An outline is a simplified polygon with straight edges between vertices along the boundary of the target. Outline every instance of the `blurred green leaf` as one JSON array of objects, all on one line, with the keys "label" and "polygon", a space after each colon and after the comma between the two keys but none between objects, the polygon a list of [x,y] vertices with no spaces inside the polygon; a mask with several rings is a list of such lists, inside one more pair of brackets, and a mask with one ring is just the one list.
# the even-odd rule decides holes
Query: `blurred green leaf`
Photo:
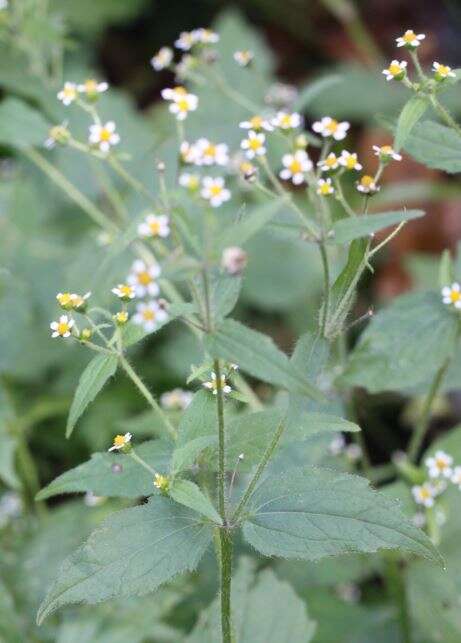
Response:
[{"label": "blurred green leaf", "polygon": [[441,557],[427,536],[406,519],[396,504],[370,488],[367,480],[361,477],[337,473],[328,469],[306,468],[280,475],[268,477],[257,489],[251,499],[243,529],[246,540],[263,555],[312,560],[348,552],[372,552],[382,549],[399,549],[442,563]]},{"label": "blurred green leaf", "polygon": [[58,608],[71,603],[95,603],[118,596],[142,595],[153,591],[160,585],[178,574],[195,568],[209,545],[212,533],[211,528],[197,518],[197,514],[178,505],[166,498],[152,498],[145,505],[120,511],[113,514],[92,534],[87,541],[64,561],[56,579],[39,609],[37,620],[39,624]]},{"label": "blurred green leaf", "polygon": [[0,104],[0,143],[9,146],[16,148],[22,148],[34,145],[43,145],[48,135],[49,125],[40,113],[19,99],[9,97],[3,100]]},{"label": "blurred green leaf", "polygon": [[400,114],[397,122],[394,143],[394,147],[396,151],[400,151],[405,144],[415,125],[422,117],[427,109],[429,104],[426,98],[415,95],[404,106]]},{"label": "blurred green leaf", "polygon": [[213,445],[217,442],[217,434],[215,435],[206,435],[198,437],[187,442],[182,446],[174,450],[171,463],[171,472],[173,476],[188,468],[194,463],[202,451]]},{"label": "blurred green leaf", "polygon": [[294,104],[294,109],[297,111],[305,111],[315,99],[325,91],[342,83],[344,83],[344,78],[340,75],[327,75],[314,80],[309,83],[304,87],[301,88],[298,96]]},{"label": "blurred green leaf", "polygon": [[108,355],[102,354],[94,357],[87,366],[81,375],[70,410],[66,430],[66,437],[70,436],[79,418],[88,406],[95,398],[102,389],[106,383],[115,373],[117,369],[118,360],[116,355]]},{"label": "blurred green leaf", "polygon": [[404,146],[407,152],[413,156],[416,160],[430,168],[443,170],[449,173],[457,173],[461,171],[461,136],[451,128],[432,121],[424,121],[415,125]]},{"label": "blurred green leaf", "polygon": [[211,502],[209,498],[207,498],[196,484],[189,480],[177,479],[172,484],[169,494],[173,500],[180,504],[185,506],[206,517],[218,525],[222,525],[222,521],[220,516]]},{"label": "blurred green leaf", "polygon": [[343,244],[362,237],[365,237],[380,230],[399,223],[424,216],[424,211],[420,210],[405,210],[401,211],[385,212],[342,219],[337,221],[333,224],[332,231],[334,235],[332,238],[333,243]]}]

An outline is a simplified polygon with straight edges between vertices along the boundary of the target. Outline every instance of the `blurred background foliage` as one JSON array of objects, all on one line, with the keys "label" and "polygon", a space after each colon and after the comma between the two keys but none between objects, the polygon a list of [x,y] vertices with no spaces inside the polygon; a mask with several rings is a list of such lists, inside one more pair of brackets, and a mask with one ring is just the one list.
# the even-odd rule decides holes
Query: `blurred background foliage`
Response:
[{"label": "blurred background foliage", "polygon": [[[92,292],[99,303],[109,305],[108,288],[125,275],[132,256],[124,246],[103,246],[96,227],[21,151],[29,144],[42,145],[50,126],[68,119],[70,130],[85,137],[88,121],[76,110],[64,110],[55,97],[63,79],[80,81],[94,74],[113,86],[101,101],[101,114],[117,123],[132,171],[142,182],[152,182],[155,159],[167,162],[167,179],[176,173],[174,128],[159,99],[160,89],[174,81],[168,72],[154,74],[148,60],[162,45],[170,45],[182,30],[211,25],[221,34],[220,65],[229,81],[255,102],[263,101],[268,85],[276,80],[297,86],[295,105],[310,120],[328,114],[352,122],[351,144],[365,165],[373,163],[371,145],[390,141],[384,124],[395,118],[408,96],[401,86],[383,81],[381,70],[394,53],[394,38],[409,27],[427,34],[422,56],[427,65],[436,59],[461,68],[461,7],[456,0],[399,1],[305,0],[167,0],[11,0],[8,12],[0,11],[0,312],[0,422],[1,532],[0,641],[119,642],[179,640],[215,593],[213,562],[208,560],[194,578],[140,600],[68,610],[39,630],[34,627],[34,612],[59,563],[117,503],[112,501],[88,510],[81,500],[59,501],[47,509],[32,502],[35,491],[66,470],[87,459],[92,452],[105,449],[116,432],[127,430],[146,437],[150,434],[142,400],[123,376],[117,377],[89,409],[69,442],[64,437],[65,419],[80,372],[90,357],[84,350],[50,338],[49,323],[56,313],[55,294],[59,291]],[[374,204],[378,210],[404,205],[426,209],[427,216],[408,225],[380,258],[374,276],[364,279],[356,306],[357,318],[371,306],[379,307],[406,290],[437,286],[438,254],[445,248],[454,249],[461,236],[461,188],[457,178],[426,168],[406,155],[403,162],[390,167]],[[290,352],[296,336],[314,323],[320,302],[321,276],[316,250],[273,229],[258,236],[247,248],[250,258],[236,315],[272,336],[281,347]],[[375,561],[356,556],[315,565],[277,563],[277,575],[291,583],[320,624],[314,639],[315,643],[371,641],[397,641],[395,615],[381,596]],[[374,394],[358,390],[360,421],[374,464],[384,463],[407,442],[411,411],[405,396],[378,388]],[[173,324],[136,348],[134,360],[155,394],[183,385],[191,364],[200,360],[192,335]],[[410,597],[422,641],[460,641],[460,622],[448,587],[425,594],[428,570],[424,566],[411,568]],[[202,108],[187,121],[190,139],[205,135],[237,149],[241,136],[236,124],[246,114],[210,87],[200,89]],[[84,195],[110,208],[100,166],[63,147],[45,154]],[[432,424],[431,440],[461,419],[461,397],[451,392],[451,406],[442,402]],[[243,76],[231,58],[238,46],[256,52],[258,76]],[[317,441],[297,456],[308,462],[331,462],[325,442]],[[459,84],[444,95],[454,115],[461,118],[461,90]],[[126,194],[129,212],[138,217],[143,205],[135,195]],[[449,557],[456,525],[451,526],[443,548]],[[359,604],[351,590],[360,582],[365,601]],[[460,384],[461,374],[454,370],[446,388]],[[313,83],[325,77],[322,91],[312,92]],[[18,500],[32,512],[19,515]]]}]

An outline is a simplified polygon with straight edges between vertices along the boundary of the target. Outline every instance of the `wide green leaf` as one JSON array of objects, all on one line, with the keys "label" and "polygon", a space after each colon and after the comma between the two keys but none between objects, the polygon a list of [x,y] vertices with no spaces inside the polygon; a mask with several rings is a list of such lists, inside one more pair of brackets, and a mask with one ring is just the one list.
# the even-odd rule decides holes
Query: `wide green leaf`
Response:
[{"label": "wide green leaf", "polygon": [[374,552],[380,549],[399,549],[440,562],[441,558],[428,537],[405,517],[396,503],[370,488],[366,479],[325,469],[311,467],[276,476],[269,476],[258,488],[251,499],[243,529],[246,540],[263,555],[316,560],[328,556],[351,552]]},{"label": "wide green leaf", "polygon": [[217,434],[213,435],[207,435],[201,436],[187,442],[182,446],[176,449],[173,453],[171,464],[171,472],[174,476],[185,469],[189,468],[195,462],[197,458],[203,451],[217,442]]},{"label": "wide green leaf", "polygon": [[358,343],[350,355],[348,363],[340,382],[349,385],[363,386],[372,392],[387,390],[403,390],[428,381],[454,349],[459,321],[457,314],[442,303],[440,294],[432,292],[418,292],[402,296],[394,300],[389,307],[375,315],[361,337]]},{"label": "wide green leaf", "polygon": [[181,418],[178,428],[178,437],[177,446],[181,447],[196,439],[204,436],[217,435],[217,419],[216,400],[209,392],[202,389],[196,393]]},{"label": "wide green leaf", "polygon": [[[240,643],[309,643],[314,635],[316,624],[307,613],[306,606],[288,583],[277,578],[273,571],[268,569],[255,576],[255,562],[246,557],[239,560],[238,567],[232,582],[232,619],[236,640]],[[218,597],[201,616],[192,633],[186,638],[186,643],[215,643],[221,639],[219,601]]]},{"label": "wide green leaf", "polygon": [[330,75],[321,77],[307,84],[307,86],[301,89],[299,95],[294,104],[294,109],[297,111],[305,111],[317,97],[327,90],[344,82],[343,76],[336,74]]},{"label": "wide green leaf", "polygon": [[322,399],[323,395],[298,372],[289,361],[288,356],[275,346],[274,342],[267,336],[249,328],[232,319],[227,319],[216,331],[208,336],[206,340],[206,348],[212,356],[230,361],[238,364],[241,369],[262,380],[289,390],[293,390],[316,399]]},{"label": "wide green leaf", "polygon": [[272,219],[287,202],[287,198],[278,198],[259,206],[250,211],[247,216],[244,211],[239,221],[226,228],[217,238],[216,243],[217,249],[221,251],[225,248],[231,246],[242,246]]},{"label": "wide green leaf", "polygon": [[405,144],[406,151],[410,154],[418,161],[431,168],[444,170],[449,173],[456,173],[461,171],[461,136],[451,128],[432,121],[424,121],[417,124],[408,138]]},{"label": "wide green leaf", "polygon": [[392,211],[355,217],[346,218],[336,221],[333,225],[331,230],[333,234],[331,241],[338,244],[344,244],[356,239],[367,236],[380,230],[399,223],[424,216],[424,211],[420,210],[404,210],[402,211]]},{"label": "wide green leaf", "polygon": [[405,104],[399,116],[396,127],[394,142],[394,147],[398,152],[404,145],[413,128],[423,115],[429,106],[428,100],[424,97],[415,95]]},{"label": "wide green leaf", "polygon": [[40,607],[37,617],[38,624],[60,607],[74,603],[95,603],[111,598],[147,594],[178,574],[196,568],[211,540],[212,529],[199,518],[196,513],[180,506],[168,498],[154,497],[145,505],[120,511],[112,515],[97,529],[91,534],[87,541],[64,561],[56,579]]},{"label": "wide green leaf", "polygon": [[116,373],[118,361],[116,355],[108,355],[103,354],[95,356],[84,370],[81,376],[73,399],[68,418],[66,433],[66,437],[70,436],[79,418],[88,406],[95,398],[109,379]]},{"label": "wide green leaf", "polygon": [[[94,453],[90,460],[60,475],[38,493],[37,500],[43,500],[53,496],[70,493],[91,492],[98,496],[121,497],[133,498],[151,495],[155,490],[153,484],[153,476],[144,468],[126,454],[108,453]],[[171,452],[171,443],[159,439],[145,442],[136,448],[136,453],[154,469],[160,473],[167,473],[170,466]]]},{"label": "wide green leaf", "polygon": [[232,311],[237,303],[241,288],[241,278],[237,276],[233,276],[223,273],[214,279],[211,286],[210,299],[210,311],[214,323],[218,323]]},{"label": "wide green leaf", "polygon": [[176,479],[169,491],[169,495],[177,502],[203,515],[218,525],[222,525],[222,520],[209,498],[207,498],[197,485],[193,481],[182,479]]},{"label": "wide green leaf", "polygon": [[42,145],[47,137],[49,129],[49,125],[40,113],[21,100],[9,97],[4,100],[0,103],[0,144],[11,146],[17,148],[23,148],[35,145]]}]

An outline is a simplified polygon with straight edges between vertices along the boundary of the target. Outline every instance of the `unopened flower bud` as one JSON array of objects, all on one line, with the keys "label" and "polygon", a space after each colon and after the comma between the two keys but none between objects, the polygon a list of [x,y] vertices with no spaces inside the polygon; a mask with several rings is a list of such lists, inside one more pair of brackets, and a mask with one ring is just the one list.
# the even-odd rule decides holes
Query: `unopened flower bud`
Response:
[{"label": "unopened flower bud", "polygon": [[127,310],[123,310],[118,312],[113,316],[115,322],[118,326],[122,326],[126,324],[128,320],[129,316]]},{"label": "unopened flower bud", "polygon": [[87,341],[91,339],[93,333],[91,329],[89,328],[85,328],[80,332],[80,337],[78,338],[82,341]]},{"label": "unopened flower bud", "polygon": [[242,248],[235,246],[224,249],[222,256],[221,265],[226,272],[231,275],[241,275],[247,264],[247,253]]}]

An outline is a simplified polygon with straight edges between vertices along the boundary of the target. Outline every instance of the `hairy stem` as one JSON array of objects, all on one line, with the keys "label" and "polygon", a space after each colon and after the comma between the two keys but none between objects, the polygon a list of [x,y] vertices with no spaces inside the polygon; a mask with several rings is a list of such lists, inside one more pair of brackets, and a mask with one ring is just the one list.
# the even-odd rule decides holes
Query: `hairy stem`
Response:
[{"label": "hairy stem", "polygon": [[421,415],[413,433],[408,448],[408,457],[411,462],[416,461],[427,431],[429,427],[433,404],[435,399],[439,392],[445,375],[451,361],[451,357],[448,357],[435,375],[428,393],[425,399]]},{"label": "hairy stem", "polygon": [[461,136],[461,127],[454,119],[446,107],[443,106],[435,95],[432,94],[430,97],[431,104],[435,110],[444,122],[458,134]]},{"label": "hairy stem", "polygon": [[322,261],[324,280],[324,300],[321,312],[321,323],[320,321],[321,336],[325,337],[326,326],[328,317],[329,310],[330,288],[330,276],[328,256],[327,250],[324,242],[319,242],[319,248]]},{"label": "hairy stem", "polygon": [[394,553],[390,553],[386,558],[386,584],[389,597],[395,604],[402,634],[402,643],[412,643],[411,628],[408,607],[408,603],[406,593],[405,582],[402,571],[399,567],[399,562]]},{"label": "hairy stem", "polygon": [[225,481],[225,437],[224,414],[224,406],[222,385],[220,363],[217,358],[214,362],[214,370],[216,377],[216,393],[217,405],[218,427],[218,441],[219,445],[218,464],[218,500],[219,512],[224,524],[226,523]]},{"label": "hairy stem", "polygon": [[232,567],[232,554],[233,546],[231,532],[226,528],[219,529],[220,537],[220,553],[221,563],[220,567],[221,601],[221,621],[222,643],[231,643],[232,639],[231,610],[231,589]]}]

